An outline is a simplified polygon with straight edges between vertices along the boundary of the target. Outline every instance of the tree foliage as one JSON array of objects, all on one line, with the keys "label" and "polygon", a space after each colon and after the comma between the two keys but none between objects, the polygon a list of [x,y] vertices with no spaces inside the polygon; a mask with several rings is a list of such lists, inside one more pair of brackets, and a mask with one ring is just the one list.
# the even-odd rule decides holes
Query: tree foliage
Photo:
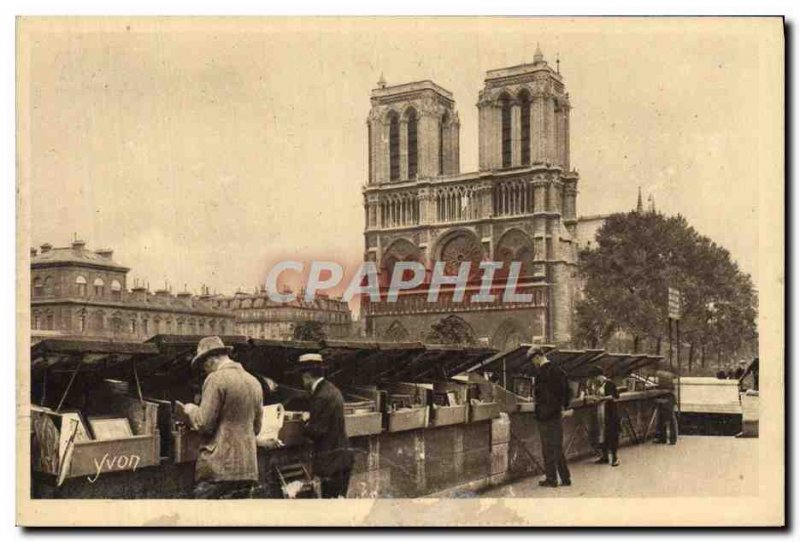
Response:
[{"label": "tree foliage", "polygon": [[584,297],[577,305],[577,335],[579,341],[588,346],[604,345],[617,331],[633,336],[636,349],[641,340],[659,340],[667,336],[667,293],[669,286],[682,292],[681,340],[699,347],[734,353],[756,339],[757,298],[750,277],[740,271],[727,250],[695,231],[682,216],[667,216],[654,212],[632,212],[611,215],[597,232],[595,248],[582,251],[580,258],[580,271],[584,284]]},{"label": "tree foliage", "polygon": [[296,323],[293,330],[293,336],[294,340],[303,341],[311,341],[320,342],[326,340],[326,334],[322,322],[310,320]]}]

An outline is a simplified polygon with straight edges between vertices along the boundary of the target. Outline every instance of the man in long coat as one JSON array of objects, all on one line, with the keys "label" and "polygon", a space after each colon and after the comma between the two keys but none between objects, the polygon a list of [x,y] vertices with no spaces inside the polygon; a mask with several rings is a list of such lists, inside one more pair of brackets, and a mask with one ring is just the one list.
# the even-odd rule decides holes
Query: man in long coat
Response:
[{"label": "man in long coat", "polygon": [[261,430],[263,397],[260,383],[238,363],[230,359],[228,355],[232,348],[224,345],[220,337],[207,337],[200,340],[196,355],[192,361],[192,367],[200,365],[206,376],[203,387],[200,405],[188,404],[179,406],[190,427],[200,432],[203,438],[195,468],[194,498],[199,499],[242,498],[249,496],[249,490],[258,479],[256,436]]}]

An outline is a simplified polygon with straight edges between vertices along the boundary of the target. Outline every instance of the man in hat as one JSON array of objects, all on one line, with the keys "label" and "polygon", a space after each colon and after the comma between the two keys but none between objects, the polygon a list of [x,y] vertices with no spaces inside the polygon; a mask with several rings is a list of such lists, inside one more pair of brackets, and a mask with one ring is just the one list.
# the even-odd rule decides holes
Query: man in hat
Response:
[{"label": "man in hat", "polygon": [[313,466],[314,474],[321,478],[322,498],[331,498],[346,497],[353,464],[353,458],[345,428],[344,401],[341,392],[330,382],[324,379],[325,366],[321,354],[309,353],[300,356],[298,360],[298,368],[304,387],[310,395],[310,416],[305,427],[305,433],[313,442],[314,455]]},{"label": "man in hat", "polygon": [[546,478],[538,483],[542,487],[558,487],[558,476],[562,485],[567,486],[571,485],[571,477],[563,450],[563,441],[562,414],[571,415],[570,409],[565,414],[563,410],[569,408],[570,393],[567,378],[565,372],[548,360],[542,348],[534,346],[527,352],[537,370],[534,385],[534,396],[535,400],[534,415],[538,423],[543,455]]},{"label": "man in hat", "polygon": [[620,398],[617,386],[611,379],[607,378],[600,367],[595,366],[590,369],[589,375],[595,382],[595,387],[604,401],[599,406],[603,413],[602,418],[603,423],[601,428],[603,439],[600,456],[594,463],[601,464],[609,464],[614,467],[620,465],[617,453],[619,442],[619,427],[620,421],[618,413],[616,400]]},{"label": "man in hat", "polygon": [[258,479],[256,436],[261,431],[263,398],[261,384],[240,365],[228,357],[233,347],[226,346],[218,336],[204,338],[199,341],[196,354],[191,363],[192,368],[199,368],[206,376],[203,386],[200,405],[178,403],[179,409],[189,426],[201,433],[203,439],[196,464],[194,495],[197,499],[241,498],[249,496],[249,490]]}]

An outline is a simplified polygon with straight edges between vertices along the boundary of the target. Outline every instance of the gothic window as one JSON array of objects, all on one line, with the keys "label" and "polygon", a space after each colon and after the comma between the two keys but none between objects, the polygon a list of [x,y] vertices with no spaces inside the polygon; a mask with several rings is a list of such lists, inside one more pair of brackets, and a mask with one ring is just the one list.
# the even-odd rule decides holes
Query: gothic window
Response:
[{"label": "gothic window", "polygon": [[45,316],[45,329],[47,330],[51,330],[55,329],[54,324],[54,316],[52,312],[47,312]]},{"label": "gothic window", "polygon": [[86,330],[86,312],[85,310],[81,310],[78,314],[78,329],[80,333],[84,333]]},{"label": "gothic window", "polygon": [[412,108],[407,112],[407,142],[408,150],[407,154],[408,158],[408,179],[416,179],[417,175],[418,163],[417,127],[417,115],[416,110]]},{"label": "gothic window", "polygon": [[523,90],[520,94],[520,105],[521,119],[520,126],[521,132],[520,136],[521,148],[521,163],[524,165],[530,165],[530,159],[531,134],[530,125],[530,120],[531,102],[530,97],[527,91]]},{"label": "gothic window", "polygon": [[94,295],[99,297],[103,295],[104,291],[104,281],[100,278],[99,277],[95,279],[93,284],[94,288]]},{"label": "gothic window", "polygon": [[122,297],[122,291],[121,283],[116,279],[111,282],[111,289],[112,299],[117,301],[121,301]]},{"label": "gothic window", "polygon": [[399,121],[398,115],[394,112],[391,112],[389,119],[390,124],[389,129],[389,154],[390,176],[390,180],[393,181],[399,180],[400,174],[400,144]]},{"label": "gothic window", "polygon": [[38,312],[34,312],[33,314],[32,321],[32,329],[37,330],[41,329],[41,316]]},{"label": "gothic window", "polygon": [[512,144],[511,127],[511,102],[510,98],[507,94],[503,94],[500,99],[501,115],[501,132],[502,154],[502,167],[507,168],[511,166],[511,148]]},{"label": "gothic window", "polygon": [[137,331],[137,325],[136,320],[137,319],[133,318],[130,321],[130,334],[135,335]]},{"label": "gothic window", "polygon": [[369,182],[372,182],[373,176],[373,170],[372,147],[372,125],[370,121],[368,124],[368,176]]},{"label": "gothic window", "polygon": [[115,313],[112,317],[111,322],[111,328],[113,334],[117,334],[122,332],[122,321],[119,315]]},{"label": "gothic window", "polygon": [[[40,277],[36,277],[33,281],[33,297],[40,297],[44,295],[44,287],[42,279]],[[34,328],[37,329],[39,328]]]},{"label": "gothic window", "polygon": [[480,270],[479,265],[483,258],[483,252],[479,241],[474,235],[464,232],[451,236],[442,246],[440,250],[440,261],[445,262],[445,275],[457,275],[459,270],[460,264],[464,262],[470,262],[470,279],[474,278],[480,274]]},{"label": "gothic window", "polygon": [[533,274],[533,243],[530,238],[526,234],[519,230],[513,229],[503,235],[495,248],[495,260],[504,262],[502,270],[498,271],[498,275],[505,276],[509,273],[511,263],[518,262],[521,264],[520,275],[524,277]]},{"label": "gothic window", "polygon": [[87,282],[85,277],[78,275],[75,280],[76,288],[76,292],[78,296],[85,297],[87,294]]},{"label": "gothic window", "polygon": [[438,153],[439,175],[444,175],[445,147],[446,128],[448,121],[448,115],[446,111],[442,116],[440,121],[439,130],[439,146]]},{"label": "gothic window", "polygon": [[149,336],[149,320],[145,318],[142,322],[142,327],[144,336]]}]

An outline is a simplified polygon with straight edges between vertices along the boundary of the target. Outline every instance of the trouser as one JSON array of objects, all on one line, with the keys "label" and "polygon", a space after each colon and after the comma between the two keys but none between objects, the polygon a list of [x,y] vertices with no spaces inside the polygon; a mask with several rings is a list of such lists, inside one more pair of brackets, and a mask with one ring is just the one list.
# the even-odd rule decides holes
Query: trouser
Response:
[{"label": "trouser", "polygon": [[348,469],[335,472],[329,475],[321,476],[321,488],[322,498],[333,498],[346,497],[352,470],[352,468],[348,468]]},{"label": "trouser", "polygon": [[250,493],[254,483],[253,481],[245,480],[243,481],[204,481],[196,483],[193,489],[193,493],[194,499],[245,499],[250,497]]},{"label": "trouser", "polygon": [[678,430],[678,424],[672,401],[666,401],[658,403],[658,408],[655,440],[661,442],[668,442],[673,445],[677,442]]},{"label": "trouser", "polygon": [[570,475],[563,449],[563,432],[561,419],[559,417],[552,420],[539,421],[538,424],[541,441],[545,472],[547,480],[554,482],[558,481],[557,474],[563,483],[570,481]]}]

